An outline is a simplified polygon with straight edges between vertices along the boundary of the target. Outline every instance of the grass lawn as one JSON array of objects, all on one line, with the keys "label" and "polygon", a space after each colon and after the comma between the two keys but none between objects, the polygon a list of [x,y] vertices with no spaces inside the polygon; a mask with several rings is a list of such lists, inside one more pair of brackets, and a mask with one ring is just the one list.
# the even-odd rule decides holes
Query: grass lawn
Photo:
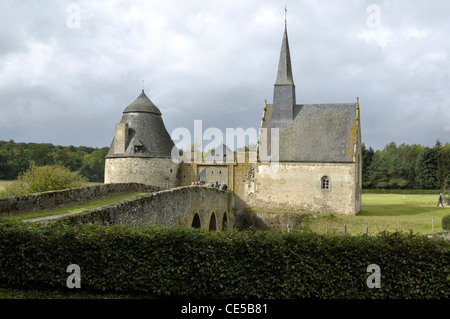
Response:
[{"label": "grass lawn", "polygon": [[450,207],[437,207],[438,196],[434,195],[413,195],[391,194],[374,194],[366,193],[362,195],[362,209],[360,213],[355,216],[345,216],[315,213],[311,213],[306,219],[304,224],[313,230],[319,232],[333,231],[344,232],[344,225],[347,225],[347,233],[353,234],[364,233],[367,225],[369,234],[375,234],[383,230],[394,231],[399,227],[401,231],[412,231],[426,234],[433,232],[432,224],[434,219],[434,232],[442,231],[441,221],[444,216],[450,214]]},{"label": "grass lawn", "polygon": [[118,201],[142,195],[146,195],[148,193],[126,193],[128,194],[123,194],[111,196],[106,198],[90,202],[83,204],[76,205],[68,207],[54,209],[52,210],[26,213],[11,217],[8,218],[16,220],[21,220],[42,217],[50,216],[80,211],[87,210],[95,208],[106,205],[110,205]]}]

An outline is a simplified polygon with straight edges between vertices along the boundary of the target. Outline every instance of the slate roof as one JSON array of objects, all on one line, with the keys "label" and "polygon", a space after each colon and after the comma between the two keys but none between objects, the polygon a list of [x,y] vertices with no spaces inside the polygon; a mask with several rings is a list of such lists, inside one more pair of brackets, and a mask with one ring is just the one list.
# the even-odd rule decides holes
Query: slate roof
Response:
[{"label": "slate roof", "polygon": [[285,85],[294,84],[292,73],[292,69],[291,62],[289,46],[287,31],[287,27],[285,24],[285,28],[282,43],[280,54],[278,69],[277,73],[277,77],[275,85]]},{"label": "slate roof", "polygon": [[146,95],[143,90],[142,92],[132,103],[128,105],[124,111],[124,113],[138,112],[142,112],[158,114],[161,115],[160,111],[154,104]]},{"label": "slate roof", "polygon": [[353,162],[354,149],[358,132],[359,118],[357,103],[335,103],[333,104],[303,104],[294,106],[294,119],[291,121],[272,121],[273,105],[267,105],[262,124],[262,128],[279,128],[279,162]]},{"label": "slate roof", "polygon": [[160,111],[148,97],[142,92],[131,104],[127,106],[123,112],[121,123],[127,123],[129,128],[128,135],[128,139],[126,147],[126,154],[117,155],[113,153],[114,149],[114,139],[106,156],[107,158],[116,157],[141,157],[164,158],[171,158],[171,152],[174,144],[164,124]]}]

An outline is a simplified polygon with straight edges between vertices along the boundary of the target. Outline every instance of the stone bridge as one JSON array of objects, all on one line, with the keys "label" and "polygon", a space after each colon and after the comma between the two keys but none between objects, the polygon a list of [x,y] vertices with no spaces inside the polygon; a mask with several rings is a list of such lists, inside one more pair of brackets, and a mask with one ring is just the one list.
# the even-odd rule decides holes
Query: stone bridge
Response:
[{"label": "stone bridge", "polygon": [[185,186],[157,192],[121,201],[112,205],[57,218],[60,220],[72,224],[96,222],[101,225],[116,225],[145,226],[153,224],[158,224],[162,226],[169,227],[173,226],[201,228],[207,230],[232,230],[236,214],[235,205],[235,193],[224,191],[209,187],[197,186]]}]

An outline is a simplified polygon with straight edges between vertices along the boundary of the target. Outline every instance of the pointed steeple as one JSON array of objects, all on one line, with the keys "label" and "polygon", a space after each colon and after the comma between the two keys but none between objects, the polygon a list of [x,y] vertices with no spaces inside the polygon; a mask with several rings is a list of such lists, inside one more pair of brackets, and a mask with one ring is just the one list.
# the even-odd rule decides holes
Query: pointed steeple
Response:
[{"label": "pointed steeple", "polygon": [[288,40],[286,20],[285,22],[285,28],[282,43],[279,61],[278,68],[277,77],[275,85],[285,85],[294,84],[292,73],[289,45]]},{"label": "pointed steeple", "polygon": [[287,31],[287,24],[285,19],[285,26],[278,67],[277,78],[274,86],[273,109],[273,120],[284,122],[293,120],[294,107],[296,103],[295,88],[292,73],[290,54]]}]

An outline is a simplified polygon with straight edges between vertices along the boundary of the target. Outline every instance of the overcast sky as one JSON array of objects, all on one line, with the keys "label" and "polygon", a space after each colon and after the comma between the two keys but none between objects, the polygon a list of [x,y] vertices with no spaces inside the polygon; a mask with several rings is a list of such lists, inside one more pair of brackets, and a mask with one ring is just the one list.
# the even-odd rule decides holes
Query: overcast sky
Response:
[{"label": "overcast sky", "polygon": [[271,104],[284,26],[286,4],[288,32],[297,103],[331,103],[360,101],[363,143],[379,150],[390,142],[433,146],[438,138],[443,143],[450,142],[450,0],[393,0],[389,1],[323,0],[179,1],[100,1],[0,0],[0,140],[98,147],[109,146],[113,138],[115,125],[120,121],[123,110],[141,93],[143,79],[146,95],[160,108],[168,133],[181,126],[193,130],[194,120],[203,120],[203,130],[209,127],[228,128],[259,128],[265,99]]}]

